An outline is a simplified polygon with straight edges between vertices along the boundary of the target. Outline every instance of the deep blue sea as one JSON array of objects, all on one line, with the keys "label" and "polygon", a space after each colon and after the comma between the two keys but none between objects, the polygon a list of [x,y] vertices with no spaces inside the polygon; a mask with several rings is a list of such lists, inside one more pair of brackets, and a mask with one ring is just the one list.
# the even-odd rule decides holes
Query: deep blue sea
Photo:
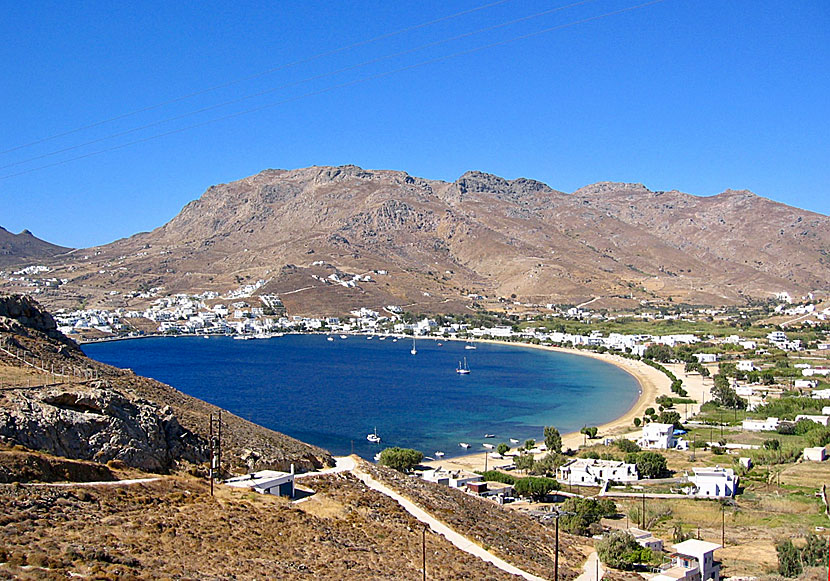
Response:
[{"label": "deep blue sea", "polygon": [[[266,339],[241,341],[226,337],[150,338],[83,345],[83,350],[94,359],[153,378],[256,423],[327,449],[337,455],[355,452],[369,459],[382,447],[398,446],[418,449],[430,457],[438,449],[450,456],[483,450],[482,443],[508,442],[509,438],[541,440],[544,425],[555,425],[562,434],[578,430],[584,425],[599,425],[620,416],[636,402],[639,386],[631,375],[612,365],[592,358],[525,347],[478,343],[476,350],[467,350],[463,342],[418,340],[416,356],[411,355],[412,339],[351,337],[327,341],[326,335],[288,335]],[[460,359],[467,357],[470,375],[455,373]],[[369,443],[365,436],[376,428],[383,441],[378,445]],[[468,441],[472,447],[466,452],[457,444]],[[484,440],[484,433],[496,434],[496,438]]]}]

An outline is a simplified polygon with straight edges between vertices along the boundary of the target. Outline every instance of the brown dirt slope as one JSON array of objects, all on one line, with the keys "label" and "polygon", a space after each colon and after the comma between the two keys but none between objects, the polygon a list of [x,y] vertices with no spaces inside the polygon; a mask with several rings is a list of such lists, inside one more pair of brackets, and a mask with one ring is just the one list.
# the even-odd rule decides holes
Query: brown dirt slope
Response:
[{"label": "brown dirt slope", "polygon": [[[422,527],[394,501],[367,488],[350,476],[306,480],[318,493],[298,506],[281,499],[218,487],[216,496],[211,498],[203,481],[168,477],[156,482],[130,486],[62,489],[0,485],[0,577],[22,579],[64,579],[70,574],[99,579],[361,579],[416,580],[422,578]],[[506,581],[515,578],[455,548],[441,536],[426,532],[426,562],[428,578],[446,580],[489,579]]]}]

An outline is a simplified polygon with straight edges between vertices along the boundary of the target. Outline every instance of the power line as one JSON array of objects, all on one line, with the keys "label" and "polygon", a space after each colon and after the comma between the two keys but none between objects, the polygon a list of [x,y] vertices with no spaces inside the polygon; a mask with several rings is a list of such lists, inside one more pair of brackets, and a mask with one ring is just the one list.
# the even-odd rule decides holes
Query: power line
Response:
[{"label": "power line", "polygon": [[186,131],[292,102],[378,79],[424,66],[467,55],[484,50],[506,45],[556,31],[662,3],[665,0],[650,0],[650,1],[594,16],[585,18],[504,40],[430,59],[388,71],[362,77],[354,80],[313,91],[272,103],[219,117],[111,147],[15,173],[0,176],[0,180],[7,179],[102,154]]},{"label": "power line", "polygon": [[416,30],[503,4],[512,0],[499,0],[486,4],[392,32],[327,51],[271,68],[261,72],[207,88],[113,117],[23,144],[1,151],[0,156],[5,154],[93,128],[165,106],[265,76],[283,70],[315,61],[333,55]]},{"label": "power line", "polygon": [[570,4],[546,10],[516,19],[425,44],[412,48],[375,58],[329,72],[316,75],[246,95],[177,115],[111,134],[74,145],[0,166],[0,170],[15,167],[85,147],[161,125],[259,97],[292,87],[344,73],[384,61],[403,56],[487,32],[506,27],[595,1],[596,0],[580,0]]}]

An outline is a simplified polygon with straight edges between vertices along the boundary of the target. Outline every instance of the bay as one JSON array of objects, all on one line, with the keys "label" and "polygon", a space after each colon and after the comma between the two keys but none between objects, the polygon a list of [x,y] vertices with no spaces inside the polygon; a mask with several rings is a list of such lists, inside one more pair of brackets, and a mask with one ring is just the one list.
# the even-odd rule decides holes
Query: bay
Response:
[{"label": "bay", "polygon": [[[289,335],[240,342],[229,337],[146,338],[83,345],[83,350],[94,359],[162,381],[190,395],[216,405],[253,422],[322,447],[337,455],[353,452],[370,459],[379,449],[390,446],[415,448],[430,456],[439,449],[449,457],[470,452],[483,452],[482,443],[509,442],[509,438],[541,440],[544,425],[555,425],[562,434],[610,421],[626,412],[638,398],[639,385],[632,375],[611,364],[584,356],[511,345],[478,343],[475,350],[465,349],[465,343],[453,341],[417,340],[417,355],[411,355],[412,339],[372,338],[354,335],[328,341],[325,335]],[[457,375],[455,368],[465,356],[472,373]],[[371,445],[365,436],[376,428],[383,442]],[[459,448],[459,441],[471,443],[469,452]],[[494,439],[483,439],[485,433],[497,435]]]}]

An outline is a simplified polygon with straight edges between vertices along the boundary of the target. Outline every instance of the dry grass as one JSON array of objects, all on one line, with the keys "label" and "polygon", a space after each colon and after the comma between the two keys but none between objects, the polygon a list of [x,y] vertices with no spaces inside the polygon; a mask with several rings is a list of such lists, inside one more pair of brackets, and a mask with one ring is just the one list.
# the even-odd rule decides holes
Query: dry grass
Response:
[{"label": "dry grass", "polygon": [[[308,481],[319,497],[296,506],[283,499],[220,487],[212,499],[205,484],[194,479],[169,477],[154,483],[124,487],[59,489],[0,486],[0,578],[65,578],[70,574],[97,579],[155,579],[174,578],[195,579],[262,578],[281,579],[420,579],[422,527],[393,501],[369,489],[348,475]],[[426,533],[428,578],[452,580],[481,579],[509,580],[514,578],[455,548],[442,537]]]},{"label": "dry grass", "polygon": [[[554,531],[552,527],[545,526],[518,511],[510,510],[491,501],[471,496],[458,490],[412,477],[402,475],[392,470],[361,462],[361,468],[411,500],[447,524],[456,531],[475,541],[506,561],[527,571],[543,577],[549,576],[554,569]],[[560,533],[560,579],[574,578],[592,547],[590,539]]]}]

